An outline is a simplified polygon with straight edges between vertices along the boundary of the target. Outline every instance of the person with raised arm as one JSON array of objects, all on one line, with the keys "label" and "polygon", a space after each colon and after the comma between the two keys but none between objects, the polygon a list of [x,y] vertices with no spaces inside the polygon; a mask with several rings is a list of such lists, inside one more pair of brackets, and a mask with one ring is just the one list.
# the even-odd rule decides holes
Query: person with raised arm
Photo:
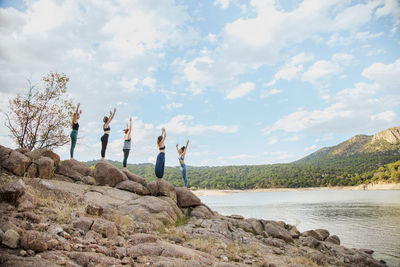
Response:
[{"label": "person with raised arm", "polygon": [[73,114],[72,123],[72,130],[70,134],[71,140],[70,154],[70,158],[73,159],[74,151],[77,141],[78,132],[79,128],[79,124],[78,121],[82,112],[82,110],[79,110],[80,104],[79,102],[78,104],[75,113]]},{"label": "person with raised arm", "polygon": [[184,185],[187,189],[188,182],[187,184],[187,168],[185,163],[184,162],[185,157],[187,149],[189,144],[189,140],[187,140],[186,144],[187,145],[180,148],[179,150],[178,145],[179,144],[176,144],[176,148],[179,155],[179,157],[178,159],[181,166],[182,176],[182,177],[184,181]]},{"label": "person with raised arm", "polygon": [[132,118],[130,118],[129,123],[129,129],[127,124],[127,126],[128,127],[123,130],[125,132],[123,150],[124,155],[123,164],[123,170],[126,171],[127,171],[127,161],[131,147],[131,136],[132,122]]},{"label": "person with raised arm", "polygon": [[102,137],[101,138],[102,145],[101,154],[102,160],[105,160],[105,153],[108,142],[108,140],[110,132],[110,126],[109,126],[111,122],[114,117],[116,112],[116,108],[114,108],[114,112],[111,112],[110,110],[110,117],[104,116],[103,120],[104,124],[103,127],[104,133]]},{"label": "person with raised arm", "polygon": [[157,140],[157,144],[159,151],[159,153],[157,157],[155,168],[155,173],[156,177],[160,179],[162,178],[164,174],[165,158],[165,144],[164,144],[166,137],[166,132],[165,128],[162,128],[162,132],[160,136],[158,136]]}]

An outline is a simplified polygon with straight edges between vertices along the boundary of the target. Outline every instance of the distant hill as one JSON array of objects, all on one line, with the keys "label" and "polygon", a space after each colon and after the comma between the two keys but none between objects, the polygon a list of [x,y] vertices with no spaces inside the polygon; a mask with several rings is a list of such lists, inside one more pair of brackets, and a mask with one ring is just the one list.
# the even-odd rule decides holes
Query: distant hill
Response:
[{"label": "distant hill", "polygon": [[345,157],[361,155],[369,155],[373,156],[381,154],[382,155],[400,155],[400,127],[393,127],[380,132],[372,136],[364,135],[357,135],[335,146],[323,148],[295,162],[298,163],[302,163],[323,160],[328,160],[337,157]]},{"label": "distant hill", "polygon": [[[278,188],[286,187],[291,188],[329,186],[342,186],[381,182],[400,183],[399,169],[400,153],[400,127],[395,127],[380,132],[372,136],[362,135],[357,135],[335,146],[321,149],[300,160],[286,164],[254,165],[207,167],[198,167],[188,166],[188,173],[189,185],[201,188],[233,189]],[[155,179],[154,170],[154,164],[128,164],[128,170],[143,177],[148,181]],[[176,167],[166,167],[164,177],[168,181],[177,186],[183,185],[180,169]],[[122,162],[112,161],[111,163],[122,169]],[[95,165],[96,161],[86,162],[90,166]]]}]

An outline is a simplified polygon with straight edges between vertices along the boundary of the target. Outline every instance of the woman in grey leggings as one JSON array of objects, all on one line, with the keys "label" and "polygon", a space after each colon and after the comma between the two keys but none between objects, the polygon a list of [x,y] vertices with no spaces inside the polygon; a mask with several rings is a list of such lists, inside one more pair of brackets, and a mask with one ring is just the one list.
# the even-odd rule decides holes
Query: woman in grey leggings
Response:
[{"label": "woman in grey leggings", "polygon": [[132,122],[132,118],[130,118],[129,123],[129,127],[128,129],[128,124],[126,129],[124,129],[125,134],[124,139],[123,151],[124,155],[123,164],[123,170],[126,171],[127,171],[126,165],[127,167],[127,161],[131,147],[131,136]]}]

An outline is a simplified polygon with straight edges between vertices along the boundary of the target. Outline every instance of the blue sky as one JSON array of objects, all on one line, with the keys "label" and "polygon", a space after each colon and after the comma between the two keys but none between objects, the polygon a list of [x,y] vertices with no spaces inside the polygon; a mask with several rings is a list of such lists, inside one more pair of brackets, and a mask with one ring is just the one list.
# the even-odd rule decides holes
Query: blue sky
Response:
[{"label": "blue sky", "polygon": [[[40,86],[40,78],[50,71],[64,72],[70,79],[68,91],[74,103],[80,102],[83,109],[75,158],[79,160],[100,159],[100,138],[102,134],[102,119],[113,107],[117,107],[117,114],[111,125],[111,135],[105,158],[122,161],[122,130],[129,117],[133,116],[133,146],[128,163],[154,162],[157,155],[156,139],[164,126],[167,131],[166,165],[178,165],[175,144],[183,145],[187,138],[191,141],[186,160],[189,165],[212,165],[265,164],[295,161],[323,147],[335,145],[357,134],[373,134],[387,128],[400,125],[400,3],[395,0],[379,1],[307,0],[303,1],[229,0],[194,1],[153,0],[131,1],[120,0],[108,1],[47,0],[8,1],[0,0],[0,105],[2,113],[7,110],[7,100],[27,90],[27,78]],[[6,130],[3,126],[0,131],[1,145],[13,146]],[[69,158],[69,146],[57,150],[63,159]]]}]

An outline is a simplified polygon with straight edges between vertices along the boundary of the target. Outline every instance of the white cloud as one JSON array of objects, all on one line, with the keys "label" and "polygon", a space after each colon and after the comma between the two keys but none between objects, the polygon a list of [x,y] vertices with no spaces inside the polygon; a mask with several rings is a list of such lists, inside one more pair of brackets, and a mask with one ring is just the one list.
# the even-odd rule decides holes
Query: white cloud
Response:
[{"label": "white cloud", "polygon": [[384,1],[384,6],[377,9],[376,11],[376,15],[379,17],[385,16],[387,15],[391,15],[392,17],[393,24],[392,33],[395,33],[397,30],[397,28],[400,24],[400,5],[398,1],[396,0],[388,0]]},{"label": "white cloud", "polygon": [[230,3],[233,0],[215,0],[214,2],[214,6],[218,6],[218,5],[223,9],[225,9],[229,7]]},{"label": "white cloud", "polygon": [[392,111],[386,111],[376,114],[370,116],[370,117],[372,121],[377,120],[379,120],[387,122],[394,122],[397,116],[396,112]]},{"label": "white cloud", "polygon": [[247,83],[242,83],[237,87],[230,91],[226,97],[226,99],[236,99],[242,97],[246,95],[255,89],[255,84],[251,82],[245,82]]},{"label": "white cloud", "polygon": [[184,105],[182,103],[178,103],[174,102],[172,103],[170,103],[166,105],[167,110],[170,110],[180,108]]},{"label": "white cloud", "polygon": [[[394,119],[394,114],[390,112],[377,116],[382,108],[386,109],[391,106],[399,106],[399,96],[395,100],[389,101],[390,97],[377,97],[377,93],[380,89],[380,85],[374,84],[357,83],[354,88],[345,89],[330,97],[331,104],[325,108],[312,110],[300,109],[276,121],[271,127],[263,129],[265,134],[270,134],[275,131],[296,132],[307,131],[322,134],[332,132],[352,132],[356,131],[361,132],[375,130],[379,130],[383,128],[390,127]],[[387,120],[376,120],[382,118],[383,115],[389,116],[391,123]]]},{"label": "white cloud", "polygon": [[309,152],[307,151],[311,151],[317,149],[317,145],[314,145],[304,148],[304,151]]},{"label": "white cloud", "polygon": [[291,80],[298,77],[298,74],[302,72],[303,70],[303,63],[309,62],[310,61],[314,59],[314,56],[310,55],[307,55],[303,52],[295,56],[284,65],[274,76],[275,80],[283,79],[284,80]]},{"label": "white cloud", "polygon": [[388,87],[393,88],[400,91],[400,58],[395,61],[395,62],[390,64],[378,63],[373,64],[363,70],[362,75],[367,78],[375,81],[383,87]]},{"label": "white cloud", "polygon": [[341,69],[338,65],[329,61],[323,60],[321,60],[316,62],[302,75],[302,79],[305,81],[312,82],[310,83],[315,83],[320,79],[327,76],[340,73]]},{"label": "white cloud", "polygon": [[194,117],[190,115],[178,115],[174,117],[169,122],[165,124],[161,124],[158,128],[162,129],[162,127],[166,128],[170,132],[174,134],[197,135],[201,135],[214,132],[219,133],[235,133],[239,130],[237,125],[228,126],[226,125],[201,125],[203,124],[192,125],[191,123],[194,119]]},{"label": "white cloud", "polygon": [[127,92],[133,92],[137,90],[138,90],[137,86],[139,82],[140,81],[136,78],[133,79],[129,81],[127,81],[125,80],[120,82],[120,85],[124,88],[125,88]]},{"label": "white cloud", "polygon": [[276,89],[273,89],[269,90],[265,90],[261,92],[260,97],[263,98],[264,98],[274,95],[281,93],[283,91]]},{"label": "white cloud", "polygon": [[300,140],[301,138],[301,136],[299,135],[293,135],[293,136],[285,138],[284,140],[290,142],[296,142]]},{"label": "white cloud", "polygon": [[314,84],[318,84],[322,80],[326,79],[334,75],[341,73],[344,68],[342,67],[350,64],[355,57],[352,55],[341,53],[337,53],[332,56],[330,61],[326,60],[320,60],[311,65],[307,71],[303,73],[302,78],[303,81],[307,81]]},{"label": "white cloud", "polygon": [[154,88],[156,84],[156,80],[154,78],[150,77],[145,77],[147,78],[143,79],[142,83],[143,85],[148,87],[152,89],[154,89]]},{"label": "white cloud", "polygon": [[272,145],[277,143],[278,141],[278,137],[276,136],[270,136],[267,141],[267,144]]}]

